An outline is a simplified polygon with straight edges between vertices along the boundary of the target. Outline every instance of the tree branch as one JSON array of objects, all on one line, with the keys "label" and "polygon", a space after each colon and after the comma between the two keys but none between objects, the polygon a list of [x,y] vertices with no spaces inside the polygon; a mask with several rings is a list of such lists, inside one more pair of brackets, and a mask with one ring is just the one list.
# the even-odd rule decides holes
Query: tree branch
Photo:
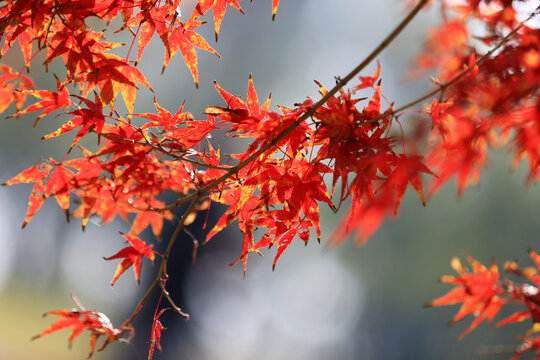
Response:
[{"label": "tree branch", "polygon": [[237,165],[232,168],[225,174],[199,190],[187,196],[178,199],[176,202],[161,209],[155,209],[161,211],[171,210],[179,206],[196,198],[209,191],[232,176],[275,145],[289,134],[304,121],[315,114],[316,111],[358,74],[380,54],[405,28],[424,6],[429,0],[420,0],[418,3],[409,13],[383,41],[356,67],[344,77],[339,80],[335,86],[307,111],[303,115],[290,125],[271,141]]}]

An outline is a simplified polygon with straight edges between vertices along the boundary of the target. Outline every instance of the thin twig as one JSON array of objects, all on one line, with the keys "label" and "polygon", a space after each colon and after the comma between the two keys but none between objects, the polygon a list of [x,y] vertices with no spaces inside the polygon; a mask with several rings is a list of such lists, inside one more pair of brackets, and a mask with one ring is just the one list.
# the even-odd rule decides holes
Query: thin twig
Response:
[{"label": "thin twig", "polygon": [[176,305],[169,293],[166,289],[165,285],[165,281],[162,279],[159,283],[162,289],[162,293],[170,304],[175,312],[182,316],[185,320],[189,320],[190,318],[189,314],[186,313],[182,311],[180,307]]},{"label": "thin twig", "polygon": [[134,144],[144,146],[148,146],[157,151],[161,152],[165,155],[167,155],[179,161],[183,161],[199,166],[207,168],[220,170],[224,171],[228,171],[233,167],[224,167],[212,165],[193,160],[174,154],[166,149],[159,143],[156,145],[152,143],[144,136],[142,137],[147,141],[143,142],[126,139],[112,134],[102,133],[102,135],[112,139],[125,142],[130,144]]},{"label": "thin twig", "polygon": [[[185,223],[187,216],[194,208],[200,197],[199,197],[195,197],[179,222],[174,232],[162,257],[162,261],[158,273],[156,277],[143,296],[128,319],[124,322],[122,326],[129,325],[133,319],[139,312],[147,299],[155,287],[159,284],[165,290],[163,285],[160,283],[167,277],[166,264],[171,252],[173,246],[177,238]],[[189,319],[189,315],[181,311],[179,307],[175,305],[167,292],[165,295],[175,310],[186,319]]]}]

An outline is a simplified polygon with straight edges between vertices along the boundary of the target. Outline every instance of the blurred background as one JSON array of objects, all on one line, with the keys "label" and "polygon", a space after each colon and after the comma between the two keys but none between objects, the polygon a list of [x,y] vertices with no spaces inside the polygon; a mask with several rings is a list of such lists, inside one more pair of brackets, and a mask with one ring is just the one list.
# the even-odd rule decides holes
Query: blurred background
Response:
[{"label": "blurred background", "polygon": [[[500,264],[513,258],[528,266],[527,246],[539,251],[538,186],[525,186],[526,172],[524,166],[512,171],[506,148],[493,155],[478,187],[468,189],[462,199],[457,198],[453,182],[422,206],[414,192],[407,192],[398,221],[388,222],[360,249],[349,241],[334,250],[313,241],[306,248],[297,240],[281,257],[274,273],[271,269],[275,248],[263,258],[251,256],[245,280],[240,267],[227,267],[241,252],[241,235],[234,225],[200,249],[197,261],[191,266],[191,239],[186,235],[175,246],[168,285],[178,304],[192,316],[187,322],[169,310],[163,317],[163,353],[156,352],[155,359],[469,359],[498,345],[518,345],[517,335],[530,325],[512,325],[496,330],[485,323],[460,342],[456,339],[468,324],[467,320],[448,329],[446,325],[458,307],[423,309],[422,304],[449,291],[449,286],[436,283],[439,276],[453,273],[449,265],[451,257],[469,254],[486,264],[493,255]],[[232,94],[245,95],[250,72],[261,101],[272,91],[272,104],[291,106],[309,96],[317,97],[316,79],[330,89],[336,76],[344,75],[360,62],[405,15],[404,5],[397,0],[371,1],[281,0],[275,22],[271,21],[271,0],[243,1],[246,17],[230,7],[223,21],[218,44],[214,43],[212,18],[201,33],[222,56],[222,60],[199,50],[200,89],[196,89],[184,62],[178,54],[160,77],[164,50],[159,40],[153,39],[139,66],[155,89],[159,103],[173,113],[186,98],[186,110],[199,115],[207,105],[225,106],[211,81],[215,80]],[[154,275],[150,263],[144,262],[141,287],[133,281],[131,268],[111,289],[109,284],[118,262],[101,259],[117,252],[124,244],[117,231],[127,231],[130,226],[119,221],[103,227],[94,222],[82,233],[77,219],[66,225],[63,213],[53,200],[48,201],[25,229],[21,230],[31,186],[20,185],[0,189],[0,359],[85,359],[88,349],[88,334],[83,334],[68,351],[68,329],[35,341],[28,340],[56,319],[40,317],[44,312],[74,306],[69,294],[72,290],[86,307],[106,313],[116,327],[129,315]],[[33,129],[34,116],[2,119],[0,135],[0,182],[4,182],[42,158],[61,158],[72,140],[72,134],[42,142],[40,137],[58,128],[63,118],[46,117]],[[420,15],[379,58],[382,65],[382,89],[385,96],[401,105],[420,96],[429,86],[428,78],[409,83],[406,75],[430,28],[440,20],[436,6]],[[136,323],[137,331],[133,344],[113,343],[105,352],[95,354],[94,359],[146,359],[151,321],[157,299],[150,299]],[[44,75],[38,58],[30,74],[39,88],[55,88],[52,72],[62,73],[59,63]],[[322,208],[323,239],[331,234],[343,214]],[[152,95],[143,91],[138,95],[135,112],[153,112]],[[22,66],[19,50],[13,49],[1,60],[17,68]],[[222,142],[216,137],[210,140],[225,152],[239,151],[240,143]],[[195,1],[183,0],[183,14],[187,20]],[[188,228],[199,238],[200,219]],[[173,229],[170,225],[163,230],[165,240]],[[373,64],[363,73],[371,75],[377,66]],[[117,40],[130,43],[130,36]]]}]

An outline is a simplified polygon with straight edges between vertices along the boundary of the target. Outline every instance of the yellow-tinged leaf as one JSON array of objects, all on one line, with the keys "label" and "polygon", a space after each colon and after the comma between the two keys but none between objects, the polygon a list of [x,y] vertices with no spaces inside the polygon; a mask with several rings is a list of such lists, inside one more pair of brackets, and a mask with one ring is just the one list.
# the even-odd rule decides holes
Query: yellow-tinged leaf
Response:
[{"label": "yellow-tinged leaf", "polygon": [[198,88],[198,70],[197,66],[198,62],[195,47],[208,51],[220,57],[218,53],[210,46],[208,44],[204,38],[193,30],[199,27],[203,23],[199,21],[188,21],[186,24],[178,25],[170,34],[168,38],[167,50],[165,56],[162,71],[163,72],[174,55],[175,55],[179,49],[189,69]]}]

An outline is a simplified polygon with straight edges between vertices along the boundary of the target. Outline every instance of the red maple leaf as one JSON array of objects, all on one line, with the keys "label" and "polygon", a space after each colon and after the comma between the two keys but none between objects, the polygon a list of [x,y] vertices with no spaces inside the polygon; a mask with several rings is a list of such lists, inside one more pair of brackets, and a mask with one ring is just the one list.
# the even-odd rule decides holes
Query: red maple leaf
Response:
[{"label": "red maple leaf", "polygon": [[166,20],[172,21],[171,17],[173,16],[174,10],[169,4],[165,3],[164,5],[160,6],[154,3],[154,5],[146,7],[142,7],[140,12],[137,13],[130,17],[126,24],[127,27],[138,27],[139,36],[137,57],[135,61],[135,66],[139,62],[144,50],[152,38],[155,32],[157,32],[165,46],[167,46],[168,28]]},{"label": "red maple leaf", "polygon": [[105,52],[121,45],[114,43],[102,41],[103,33],[97,33],[89,29],[67,30],[63,23],[54,22],[49,31],[53,34],[47,49],[47,58],[45,64],[47,68],[54,58],[60,56],[64,62],[67,69],[68,80],[71,80],[78,77],[82,74],[96,71],[103,63],[107,58]]},{"label": "red maple leaf", "polygon": [[141,84],[151,91],[154,91],[141,71],[135,67],[128,64],[126,60],[122,59],[115,55],[109,54],[104,54],[103,59],[99,62],[99,66],[95,70],[87,72],[78,76],[74,81],[84,84],[86,90],[81,94],[86,97],[97,85],[103,105],[111,105],[111,114],[114,110],[114,107],[117,94],[121,93],[127,108],[129,114],[133,113],[134,105],[136,97],[136,92],[138,88],[137,83]]},{"label": "red maple leaf", "polygon": [[198,4],[193,11],[190,19],[196,20],[207,12],[211,8],[213,9],[213,13],[215,26],[215,39],[217,43],[218,37],[221,24],[222,20],[224,16],[228,5],[232,6],[239,10],[242,14],[246,15],[238,3],[242,0],[198,0]]},{"label": "red maple leaf", "polygon": [[160,316],[169,308],[164,308],[154,317],[152,325],[152,329],[150,342],[150,346],[148,356],[148,360],[151,360],[153,356],[154,350],[156,347],[159,351],[163,351],[160,344],[162,330],[166,330],[166,329],[159,320]]},{"label": "red maple leaf", "polygon": [[66,133],[80,127],[78,132],[71,145],[72,149],[80,139],[93,130],[100,136],[105,122],[105,118],[103,114],[103,104],[99,96],[95,93],[95,101],[93,102],[85,98],[76,95],[72,95],[85,103],[88,109],[80,108],[68,114],[76,116],[49,135],[43,136],[43,139],[49,139]]},{"label": "red maple leaf", "polygon": [[59,205],[65,212],[67,221],[69,221],[69,196],[71,191],[75,188],[75,184],[73,183],[74,173],[65,167],[62,163],[58,163],[51,159],[48,161],[56,167],[51,173],[44,187],[44,193],[46,197],[50,197],[54,195]]},{"label": "red maple leaf", "polygon": [[[14,72],[11,68],[4,64],[0,64],[0,114],[14,101],[17,110],[20,110],[26,99],[26,89],[33,89],[34,87],[32,80],[28,77]],[[14,90],[18,87],[18,91]]]},{"label": "red maple leaf", "polygon": [[206,41],[203,37],[193,30],[194,30],[203,24],[203,22],[197,21],[188,21],[187,23],[176,26],[170,33],[168,37],[167,48],[163,65],[162,72],[164,71],[173,56],[174,56],[179,49],[193,77],[193,78],[197,88],[199,84],[198,79],[198,62],[195,47],[205,50],[214,54],[219,57],[220,56]]},{"label": "red maple leaf", "polygon": [[407,156],[403,153],[398,156],[392,156],[389,161],[388,164],[395,167],[382,186],[392,186],[395,190],[395,201],[394,212],[396,215],[402,198],[409,182],[411,184],[418,194],[424,206],[425,206],[425,201],[422,183],[420,173],[423,173],[435,176],[435,175],[423,162],[423,157],[418,155],[412,156]]},{"label": "red maple leaf", "polygon": [[42,110],[41,114],[37,118],[34,124],[34,128],[36,126],[41,118],[50,113],[61,108],[67,109],[71,103],[69,93],[64,84],[63,85],[57,77],[57,91],[39,90],[27,90],[23,92],[27,95],[31,95],[42,100],[27,107],[27,108],[12,115],[14,117],[36,111]]},{"label": "red maple leaf", "polygon": [[[151,210],[141,210],[138,211],[130,229],[129,234],[134,235],[138,235],[145,229],[149,226],[151,226],[154,236],[158,239],[160,238],[163,226],[164,219],[172,220],[173,218],[172,214],[167,211],[163,213]],[[152,198],[149,203],[152,208],[161,208],[165,206],[164,202]],[[141,205],[136,202],[135,201],[134,206],[140,205],[142,209],[142,207],[146,205],[144,201],[141,201]]]},{"label": "red maple leaf", "polygon": [[460,275],[456,276],[443,276],[439,281],[452,284],[456,286],[446,294],[427,303],[425,306],[434,306],[449,305],[458,303],[462,303],[458,312],[451,321],[450,325],[455,323],[470,315],[475,317],[467,329],[460,334],[460,339],[471,331],[480,323],[485,320],[492,321],[506,301],[498,295],[505,293],[499,282],[499,273],[498,268],[494,261],[489,269],[468,255],[467,260],[472,268],[472,273],[464,266],[458,258],[453,258],[451,262],[452,267]]},{"label": "red maple leaf", "polygon": [[72,293],[72,296],[79,308],[58,310],[45,313],[44,316],[53,315],[62,317],[36,336],[31,338],[32,341],[57,331],[70,327],[72,327],[71,333],[68,344],[71,349],[73,341],[86,330],[90,332],[89,347],[89,353],[87,358],[90,358],[94,352],[95,346],[98,338],[105,334],[106,340],[98,350],[99,351],[103,350],[109,343],[116,341],[127,331],[133,332],[131,328],[123,330],[114,328],[108,317],[103,313],[91,310],[86,310],[78,301]]},{"label": "red maple leaf", "polygon": [[45,200],[43,183],[44,179],[48,176],[52,168],[53,167],[46,163],[41,162],[27,169],[20,173],[16,176],[2,184],[2,186],[7,186],[18,183],[35,183],[29,198],[27,214],[22,226],[24,228],[29,222]]},{"label": "red maple leaf", "polygon": [[[252,76],[250,75],[248,83],[248,89],[245,102],[238,96],[231,94],[223,89],[217,82],[213,83],[227,105],[227,108],[213,106],[207,107],[204,113],[215,116],[233,124],[230,129],[229,134],[236,132],[235,136],[242,137],[258,137],[261,123],[267,115],[271,99],[270,95],[264,104],[260,107],[258,96],[255,89]],[[252,148],[261,141],[259,140],[254,141],[250,148]]]},{"label": "red maple leaf", "polygon": [[154,262],[154,258],[155,251],[152,250],[153,245],[148,245],[137,236],[122,234],[122,236],[133,246],[126,247],[109,257],[103,259],[108,260],[123,258],[122,262],[119,264],[111,282],[112,287],[121,274],[125,272],[129,267],[133,266],[136,281],[140,284],[140,276],[142,264],[142,260],[145,256]]}]

